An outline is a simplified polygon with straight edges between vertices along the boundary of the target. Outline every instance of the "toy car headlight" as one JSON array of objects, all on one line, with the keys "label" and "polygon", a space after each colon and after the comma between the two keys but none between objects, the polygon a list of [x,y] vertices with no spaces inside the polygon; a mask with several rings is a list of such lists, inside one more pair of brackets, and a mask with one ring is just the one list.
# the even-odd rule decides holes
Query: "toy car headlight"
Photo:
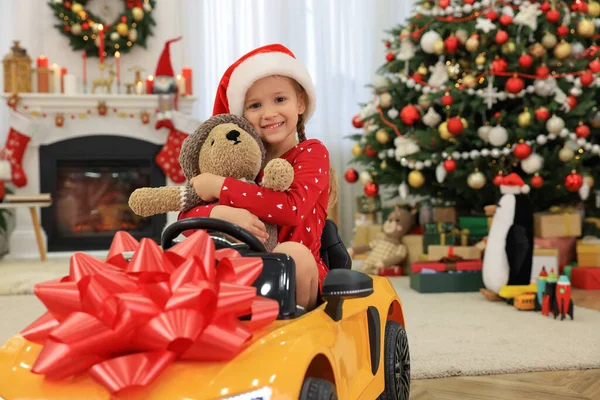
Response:
[{"label": "toy car headlight", "polygon": [[263,387],[263,388],[248,392],[231,396],[222,398],[221,400],[270,400],[272,396],[272,392],[271,388],[267,387]]}]

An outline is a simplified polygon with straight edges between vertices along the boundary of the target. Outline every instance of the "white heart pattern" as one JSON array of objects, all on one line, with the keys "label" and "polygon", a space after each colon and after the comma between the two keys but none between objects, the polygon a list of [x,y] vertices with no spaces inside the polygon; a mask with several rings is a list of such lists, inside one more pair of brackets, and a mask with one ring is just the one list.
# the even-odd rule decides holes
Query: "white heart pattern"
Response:
[{"label": "white heart pattern", "polygon": [[318,179],[316,177],[315,179],[315,183],[318,183]]},{"label": "white heart pattern", "polygon": [[277,208],[282,209],[282,204],[278,204],[277,207]]},{"label": "white heart pattern", "polygon": [[268,217],[271,218],[273,216],[270,214],[268,214]]},{"label": "white heart pattern", "polygon": [[242,193],[243,196],[247,196],[247,193],[243,192],[245,193]]},{"label": "white heart pattern", "polygon": [[292,210],[294,211],[298,209],[297,208],[296,206],[292,206]]},{"label": "white heart pattern", "polygon": [[307,150],[308,152],[312,152],[310,151],[313,149],[309,148]]},{"label": "white heart pattern", "polygon": [[229,189],[228,188],[227,186],[223,186],[222,190],[224,191]]},{"label": "white heart pattern", "polygon": [[262,196],[262,193],[261,192],[257,192],[257,196]]},{"label": "white heart pattern", "polygon": [[311,229],[310,227],[306,227],[306,229],[309,233]]}]

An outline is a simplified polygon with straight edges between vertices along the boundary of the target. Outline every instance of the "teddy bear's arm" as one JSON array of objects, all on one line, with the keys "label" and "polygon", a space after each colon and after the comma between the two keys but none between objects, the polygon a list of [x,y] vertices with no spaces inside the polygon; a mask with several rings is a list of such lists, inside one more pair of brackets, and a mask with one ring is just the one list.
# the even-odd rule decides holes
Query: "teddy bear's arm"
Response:
[{"label": "teddy bear's arm", "polygon": [[264,174],[262,182],[264,187],[277,191],[285,191],[290,187],[294,179],[294,170],[291,164],[286,160],[280,158],[276,158],[268,162],[264,169]]},{"label": "teddy bear's arm", "polygon": [[164,186],[166,187],[152,188],[148,188],[148,187],[136,189],[131,195],[129,199],[129,205],[133,212],[140,216],[147,217],[158,214],[162,214],[171,211],[180,211],[180,188],[176,186]]},{"label": "teddy bear's arm", "polygon": [[405,259],[407,255],[407,248],[404,244],[399,244],[390,256],[383,258],[383,267],[388,267],[394,265],[398,265],[402,263]]}]

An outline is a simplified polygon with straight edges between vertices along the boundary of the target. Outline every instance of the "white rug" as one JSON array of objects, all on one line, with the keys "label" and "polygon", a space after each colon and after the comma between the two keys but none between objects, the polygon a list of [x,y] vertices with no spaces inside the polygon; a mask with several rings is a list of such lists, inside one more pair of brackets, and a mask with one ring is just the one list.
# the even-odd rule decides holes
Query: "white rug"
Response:
[{"label": "white rug", "polygon": [[[600,368],[600,312],[577,307],[574,312],[575,320],[561,321],[532,312],[521,312],[501,302],[487,302],[480,293],[440,294],[421,294],[409,288],[408,277],[391,279],[403,303],[412,358],[412,374],[415,379],[432,378],[465,375],[478,375],[553,370]],[[0,262],[0,294],[31,292],[34,283],[63,276],[68,273],[68,260],[50,260],[44,264],[33,261],[22,265]],[[0,295],[0,344],[26,326],[45,311],[44,306],[33,295]]]}]

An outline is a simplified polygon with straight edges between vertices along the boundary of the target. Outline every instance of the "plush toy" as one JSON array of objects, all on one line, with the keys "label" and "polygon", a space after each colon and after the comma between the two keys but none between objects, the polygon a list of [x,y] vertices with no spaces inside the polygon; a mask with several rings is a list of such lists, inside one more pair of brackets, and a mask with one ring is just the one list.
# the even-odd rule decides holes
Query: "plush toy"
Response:
[{"label": "plush toy", "polygon": [[364,253],[370,251],[362,266],[363,273],[376,274],[379,268],[383,268],[401,264],[406,258],[408,251],[402,240],[403,236],[409,232],[414,223],[416,210],[410,210],[396,206],[388,216],[382,227],[382,237],[372,241],[367,245],[357,246],[348,250],[351,255]]},{"label": "plush toy", "polygon": [[[283,191],[287,190],[293,181],[294,175],[293,167],[285,160],[278,158],[271,160],[265,165],[266,151],[259,135],[246,120],[231,114],[222,114],[210,118],[199,126],[196,131],[185,139],[182,145],[179,161],[187,181],[184,186],[168,186],[156,188],[138,188],[129,197],[129,206],[138,215],[146,217],[173,211],[187,211],[195,207],[208,204],[200,199],[189,182],[193,177],[203,173],[211,173],[222,176],[254,182],[264,166],[264,174],[261,185],[272,190]],[[269,237],[264,246],[271,251],[277,243],[277,226],[266,223]]]}]

